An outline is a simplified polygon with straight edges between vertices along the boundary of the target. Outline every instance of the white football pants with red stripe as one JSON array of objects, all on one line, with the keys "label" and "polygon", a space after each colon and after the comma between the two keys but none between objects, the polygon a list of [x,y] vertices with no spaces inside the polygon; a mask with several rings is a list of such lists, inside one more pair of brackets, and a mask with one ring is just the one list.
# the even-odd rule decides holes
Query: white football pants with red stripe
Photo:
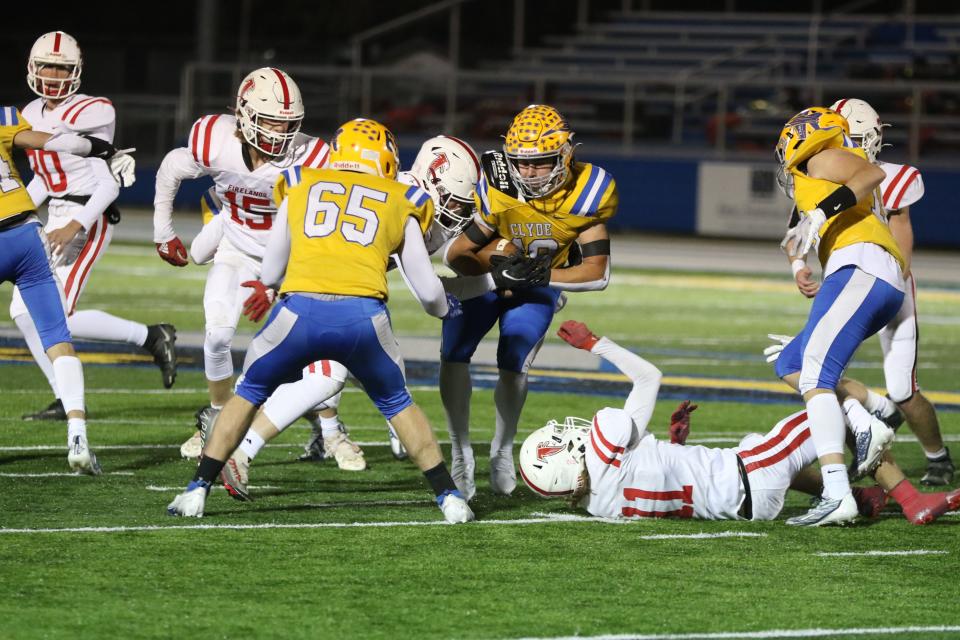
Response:
[{"label": "white football pants with red stripe", "polygon": [[800,411],[780,421],[771,431],[764,435],[755,433],[745,436],[736,450],[746,469],[751,492],[753,520],[771,520],[777,517],[783,507],[787,491],[794,477],[805,467],[817,460],[816,450],[811,437],[806,411]]},{"label": "white football pants with red stripe", "polygon": [[280,432],[312,409],[335,408],[339,405],[340,393],[346,381],[347,369],[340,363],[328,360],[321,360],[304,367],[302,380],[280,385],[262,406],[263,413]]}]

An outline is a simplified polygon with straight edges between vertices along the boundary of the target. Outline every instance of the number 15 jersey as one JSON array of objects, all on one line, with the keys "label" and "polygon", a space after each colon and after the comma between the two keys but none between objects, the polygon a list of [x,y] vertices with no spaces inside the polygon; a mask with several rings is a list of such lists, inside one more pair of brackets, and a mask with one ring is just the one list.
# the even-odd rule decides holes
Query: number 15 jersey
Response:
[{"label": "number 15 jersey", "polygon": [[386,273],[389,256],[399,250],[404,238],[404,230],[408,217],[414,217],[425,235],[433,219],[433,202],[422,188],[371,175],[339,170],[295,167],[283,172],[274,189],[275,203],[287,198],[287,218],[290,234],[290,255],[281,292],[307,292],[388,299]]}]

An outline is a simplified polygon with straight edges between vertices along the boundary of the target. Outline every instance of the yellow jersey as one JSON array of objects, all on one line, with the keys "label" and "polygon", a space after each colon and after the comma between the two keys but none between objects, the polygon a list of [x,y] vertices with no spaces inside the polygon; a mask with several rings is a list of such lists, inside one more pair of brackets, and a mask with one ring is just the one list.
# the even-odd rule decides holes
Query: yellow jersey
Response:
[{"label": "yellow jersey", "polygon": [[19,175],[13,160],[12,154],[14,137],[20,132],[32,129],[31,125],[26,121],[15,107],[0,107],[0,222],[21,213],[34,210],[35,207]]},{"label": "yellow jersey", "polygon": [[585,229],[604,223],[615,215],[618,203],[618,195],[613,177],[600,167],[586,163],[574,163],[571,169],[572,176],[562,188],[547,197],[523,201],[508,175],[505,156],[499,152],[486,152],[482,164],[483,168],[477,187],[475,196],[480,224],[504,238],[512,241],[522,249],[525,255],[552,254],[552,267],[562,267],[566,262],[571,245]]},{"label": "yellow jersey", "polygon": [[433,219],[434,209],[430,196],[422,188],[371,175],[347,171],[296,166],[283,172],[275,185],[274,200],[278,205],[285,197],[287,201],[287,219],[291,240],[290,254],[285,277],[280,292],[305,292],[367,297],[386,300],[388,296],[386,273],[389,256],[398,251],[403,241],[406,222],[411,215],[418,223],[422,233],[426,233]]},{"label": "yellow jersey", "polygon": [[[818,257],[822,265],[826,265],[828,259],[835,250],[858,243],[871,243],[879,245],[894,257],[903,269],[905,261],[887,225],[881,202],[877,194],[873,193],[859,201],[856,205],[827,220],[820,230]],[[838,126],[815,131],[799,144],[786,166],[793,176],[795,200],[799,210],[808,211],[817,208],[818,204],[841,185],[827,180],[810,178],[804,171],[806,161],[824,149],[837,148],[866,159],[866,154]]]}]

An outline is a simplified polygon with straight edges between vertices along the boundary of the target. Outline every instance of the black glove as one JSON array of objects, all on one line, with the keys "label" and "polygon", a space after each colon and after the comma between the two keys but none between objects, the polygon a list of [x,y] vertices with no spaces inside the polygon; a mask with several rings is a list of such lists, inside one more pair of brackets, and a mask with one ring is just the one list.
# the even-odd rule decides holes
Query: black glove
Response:
[{"label": "black glove", "polygon": [[107,160],[114,156],[117,150],[112,144],[95,136],[87,135],[80,136],[86,139],[91,143],[91,149],[87,157],[96,158]]},{"label": "black glove", "polygon": [[121,220],[121,213],[114,203],[111,203],[106,209],[105,211],[109,224],[114,225],[118,224]]},{"label": "black glove", "polygon": [[543,256],[536,258],[529,258],[520,254],[514,254],[510,256],[495,255],[490,257],[491,273],[497,290],[516,290],[533,288],[543,286],[549,282],[550,262],[549,256]]}]

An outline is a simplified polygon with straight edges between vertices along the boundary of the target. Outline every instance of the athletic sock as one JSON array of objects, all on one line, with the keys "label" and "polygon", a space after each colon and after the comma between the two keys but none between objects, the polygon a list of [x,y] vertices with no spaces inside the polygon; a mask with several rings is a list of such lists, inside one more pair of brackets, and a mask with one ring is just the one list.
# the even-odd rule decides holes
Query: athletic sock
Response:
[{"label": "athletic sock", "polygon": [[423,472],[437,498],[447,491],[456,491],[456,486],[444,462],[428,470]]},{"label": "athletic sock", "polygon": [[490,451],[491,457],[498,455],[508,457],[512,462],[512,450],[519,420],[526,397],[528,387],[526,374],[500,369],[498,380],[494,394],[494,400],[496,412],[496,428]]},{"label": "athletic sock", "polygon": [[933,461],[940,461],[949,458],[949,454],[948,449],[944,447],[937,451],[931,452],[924,452],[927,459]]},{"label": "athletic sock", "polygon": [[77,311],[67,319],[68,329],[74,337],[128,343],[143,347],[147,339],[148,329],[144,324],[120,318],[99,310],[90,309]]},{"label": "athletic sock", "polygon": [[21,314],[14,318],[15,323],[23,336],[32,355],[37,364],[46,378],[56,398],[60,398],[59,388],[57,384],[53,366],[43,347],[38,333],[31,317],[27,314]]},{"label": "athletic sock", "polygon": [[[822,393],[812,397],[806,402],[811,435],[818,458],[831,454],[843,454],[845,437],[844,414],[835,395],[831,393]],[[849,481],[845,467],[841,464],[820,465],[824,483],[824,496],[829,499],[840,499],[850,491]]]},{"label": "athletic sock", "polygon": [[319,416],[319,421],[322,433],[322,437],[325,439],[333,437],[341,433],[341,423],[338,416],[330,418],[322,416]]},{"label": "athletic sock", "polygon": [[875,417],[868,411],[864,407],[859,401],[853,398],[847,398],[843,404],[843,409],[844,413],[853,433],[858,433],[869,429]]},{"label": "athletic sock", "polygon": [[846,468],[844,464],[828,464],[821,466],[824,488],[824,497],[833,500],[838,500],[842,498],[851,491]]},{"label": "athletic sock", "polygon": [[265,444],[265,440],[253,428],[249,428],[239,446],[240,450],[244,452],[250,459],[253,459]]},{"label": "athletic sock", "polygon": [[225,465],[225,461],[220,461],[204,455],[201,459],[194,476],[193,481],[202,480],[210,484],[214,483]]},{"label": "athletic sock", "polygon": [[897,409],[895,404],[888,398],[872,391],[868,389],[866,401],[863,404],[865,409],[882,419],[886,419],[893,415]]},{"label": "athletic sock", "polygon": [[76,356],[60,356],[53,361],[52,365],[56,378],[59,382],[59,386],[62,390],[60,397],[65,411],[68,415],[72,411],[85,411],[84,400],[84,377],[81,362]]},{"label": "athletic sock", "polygon": [[442,361],[440,366],[439,379],[440,392],[447,419],[447,426],[451,441],[454,457],[463,451],[465,455],[472,453],[472,449],[469,435],[470,413],[470,400],[472,393],[472,386],[468,363]]},{"label": "athletic sock", "polygon": [[948,507],[945,493],[921,493],[905,478],[888,493],[902,508],[906,518],[916,524],[922,524],[928,521],[927,518],[935,518],[947,511]]},{"label": "athletic sock", "polygon": [[68,446],[72,444],[76,436],[80,436],[85,442],[87,438],[86,423],[85,419],[79,418],[68,418]]}]

